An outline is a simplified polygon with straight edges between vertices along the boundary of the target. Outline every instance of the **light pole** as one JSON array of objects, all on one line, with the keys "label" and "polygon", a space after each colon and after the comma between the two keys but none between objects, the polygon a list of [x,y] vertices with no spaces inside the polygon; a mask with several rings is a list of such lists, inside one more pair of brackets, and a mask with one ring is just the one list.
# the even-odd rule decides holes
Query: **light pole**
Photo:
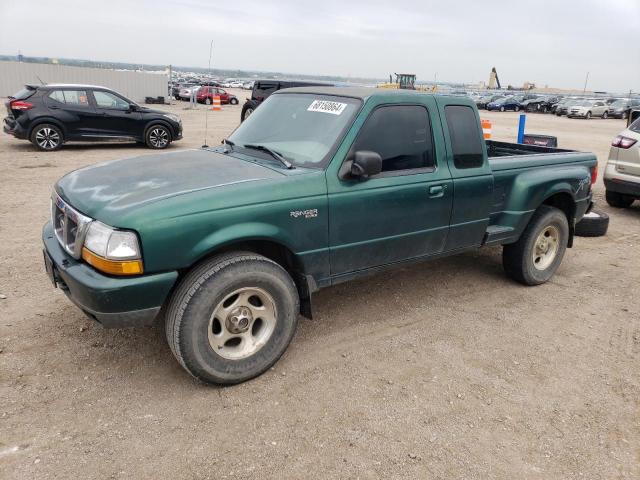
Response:
[{"label": "light pole", "polygon": [[586,93],[587,84],[589,76],[589,72],[588,71],[586,75],[585,82],[583,92],[583,94]]}]

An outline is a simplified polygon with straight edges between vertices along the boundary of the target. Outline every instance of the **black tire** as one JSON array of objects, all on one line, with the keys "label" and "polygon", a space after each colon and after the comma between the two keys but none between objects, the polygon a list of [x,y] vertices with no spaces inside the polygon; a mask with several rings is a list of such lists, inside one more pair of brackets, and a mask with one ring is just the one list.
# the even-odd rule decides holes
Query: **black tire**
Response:
[{"label": "black tire", "polygon": [[592,118],[592,114],[589,110],[589,113],[588,111],[585,118],[588,120],[590,120]]},{"label": "black tire", "polygon": [[635,197],[607,190],[606,189],[605,196],[606,202],[611,206],[617,208],[628,208],[634,203]]},{"label": "black tire", "polygon": [[[171,349],[179,363],[194,377],[204,382],[219,384],[235,384],[254,378],[268,369],[280,358],[293,338],[298,323],[299,299],[295,284],[286,271],[278,264],[260,255],[249,252],[232,252],[211,258],[194,269],[183,279],[170,300],[166,316],[166,336]],[[242,288],[257,288],[267,292],[273,300],[276,320],[272,332],[259,349],[247,357],[236,359],[225,358],[215,350],[210,342],[210,329],[214,329],[213,313],[227,297]],[[247,328],[252,331],[252,326]]]},{"label": "black tire", "polygon": [[237,105],[239,103],[237,98],[231,98],[230,100],[230,104],[233,105]]},{"label": "black tire", "polygon": [[604,113],[602,115],[602,119],[608,119],[608,111],[604,111]]},{"label": "black tire", "polygon": [[168,127],[164,125],[160,124],[156,124],[148,127],[145,137],[145,143],[148,148],[155,149],[164,149],[170,144],[172,140],[171,133]]},{"label": "black tire", "polygon": [[597,237],[604,236],[607,232],[609,224],[609,217],[606,213],[593,210],[584,216],[575,226],[575,235],[583,237]]},{"label": "black tire", "polygon": [[[560,210],[554,207],[542,205],[534,213],[526,228],[517,242],[503,247],[503,267],[508,276],[525,285],[537,285],[547,282],[554,274],[562,261],[569,238],[569,228],[566,215]],[[540,269],[534,265],[534,254],[536,243],[543,234],[547,228],[554,228],[558,235],[557,249],[551,263],[545,269]]]},{"label": "black tire", "polygon": [[500,112],[505,112],[505,107],[503,106],[501,107],[500,108]]},{"label": "black tire", "polygon": [[629,114],[626,112],[625,112],[621,115],[621,119],[627,119]]},{"label": "black tire", "polygon": [[36,126],[33,129],[30,136],[30,140],[32,144],[42,151],[54,151],[60,149],[64,141],[63,133],[56,125],[44,123]]},{"label": "black tire", "polygon": [[254,108],[250,106],[246,106],[248,107],[244,107],[241,113],[241,122],[242,122],[252,114],[254,110]]},{"label": "black tire", "polygon": [[520,111],[520,107],[519,106],[515,106],[514,109],[515,112],[519,112]]},{"label": "black tire", "polygon": [[204,103],[207,105],[211,105],[212,102],[210,98],[208,97],[206,98]]}]

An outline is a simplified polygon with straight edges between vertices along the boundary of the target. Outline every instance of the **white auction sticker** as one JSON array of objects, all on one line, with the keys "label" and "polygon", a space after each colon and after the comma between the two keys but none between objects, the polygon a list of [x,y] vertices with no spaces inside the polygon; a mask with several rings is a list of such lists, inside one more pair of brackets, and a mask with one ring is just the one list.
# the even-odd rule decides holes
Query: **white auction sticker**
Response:
[{"label": "white auction sticker", "polygon": [[328,113],[336,115],[340,115],[344,110],[348,104],[338,102],[323,100],[314,100],[310,106],[308,107],[307,111]]}]

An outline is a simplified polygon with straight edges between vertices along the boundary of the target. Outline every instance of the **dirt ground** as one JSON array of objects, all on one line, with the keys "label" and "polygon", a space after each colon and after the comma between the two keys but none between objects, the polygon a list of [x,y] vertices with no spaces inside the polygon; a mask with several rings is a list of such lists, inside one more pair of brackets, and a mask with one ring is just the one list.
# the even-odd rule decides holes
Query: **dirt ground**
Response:
[{"label": "dirt ground", "polygon": [[[43,270],[40,233],[48,217],[51,185],[67,171],[106,160],[152,152],[129,144],[86,145],[74,143],[55,153],[39,153],[29,143],[0,135],[0,361],[0,479],[155,479],[256,478],[601,479],[640,479],[640,254],[640,201],[626,211],[612,210],[604,204],[602,181],[596,185],[596,202],[612,219],[607,237],[577,239],[551,283],[528,289],[504,277],[500,248],[491,248],[393,271],[324,290],[315,296],[315,320],[302,320],[289,350],[270,372],[242,385],[220,389],[198,383],[178,367],[158,326],[110,331],[90,321],[57,290],[53,289]],[[575,120],[547,115],[528,115],[528,132],[558,135],[560,146],[597,152],[602,173],[611,139],[624,128],[621,120]],[[165,108],[183,116],[186,137],[170,149],[199,148],[204,141],[205,106],[190,112],[182,102]],[[224,107],[223,113],[209,112],[209,144],[220,142],[239,122],[240,106]],[[482,113],[493,122],[494,138],[514,141],[517,128],[517,113]]]}]

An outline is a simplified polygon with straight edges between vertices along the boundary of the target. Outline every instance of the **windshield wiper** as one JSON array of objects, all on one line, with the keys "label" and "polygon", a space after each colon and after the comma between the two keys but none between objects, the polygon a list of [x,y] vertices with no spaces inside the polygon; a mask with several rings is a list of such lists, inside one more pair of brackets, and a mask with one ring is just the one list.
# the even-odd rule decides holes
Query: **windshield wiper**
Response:
[{"label": "windshield wiper", "polygon": [[243,147],[246,148],[253,149],[266,152],[279,161],[288,169],[293,169],[295,168],[292,163],[291,163],[278,152],[267,147],[263,145],[253,144],[244,144]]}]

